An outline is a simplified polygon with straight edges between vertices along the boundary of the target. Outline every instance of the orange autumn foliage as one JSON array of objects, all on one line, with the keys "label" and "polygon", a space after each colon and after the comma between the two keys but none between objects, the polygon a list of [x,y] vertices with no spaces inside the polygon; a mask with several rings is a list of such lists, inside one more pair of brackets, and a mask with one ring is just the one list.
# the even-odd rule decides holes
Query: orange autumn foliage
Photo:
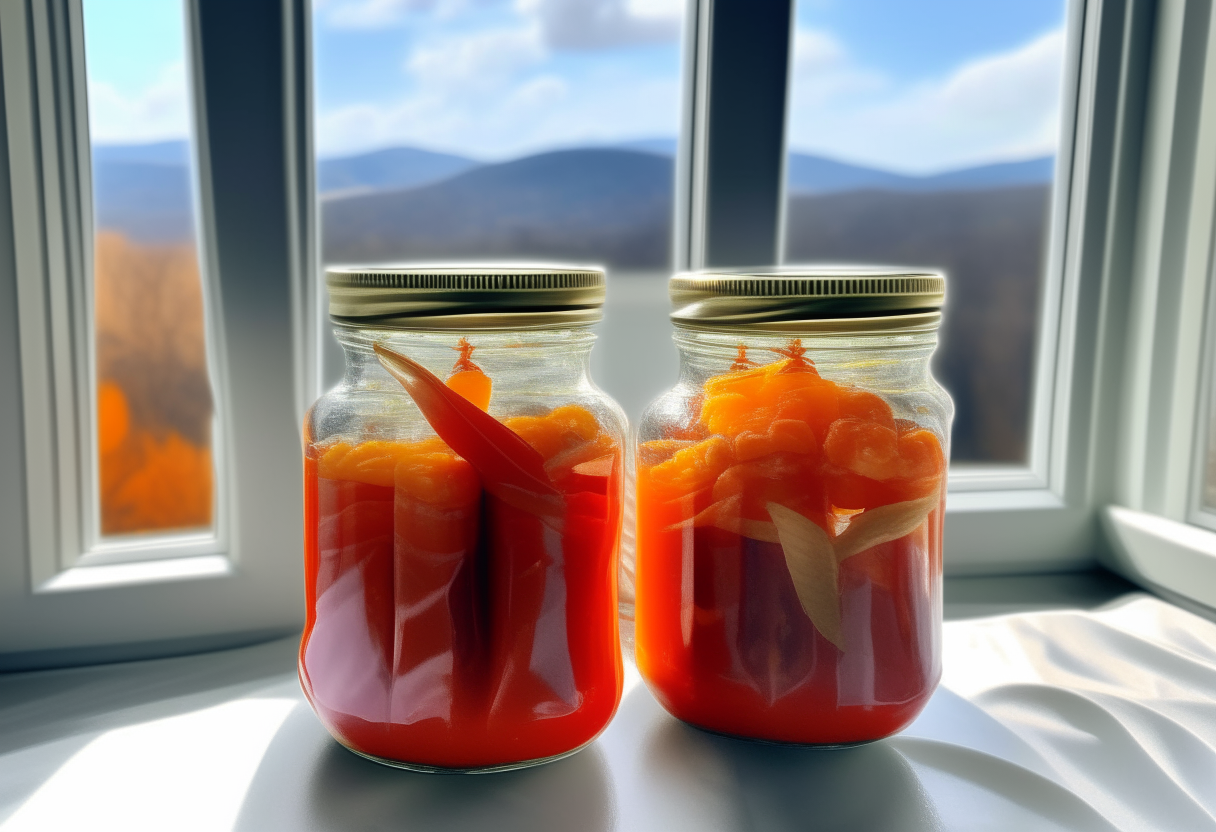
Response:
[{"label": "orange autumn foliage", "polygon": [[207,371],[201,285],[193,245],[155,246],[136,244],[120,234],[105,231],[96,238],[94,287],[98,388],[98,445],[100,476],[101,532],[108,535],[204,528],[212,523],[213,484],[210,431],[212,405]]}]

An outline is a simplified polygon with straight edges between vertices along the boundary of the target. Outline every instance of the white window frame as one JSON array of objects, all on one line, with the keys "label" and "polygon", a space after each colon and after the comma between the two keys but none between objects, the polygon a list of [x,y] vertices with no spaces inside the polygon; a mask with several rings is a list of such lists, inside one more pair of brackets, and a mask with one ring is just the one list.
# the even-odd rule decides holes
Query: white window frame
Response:
[{"label": "white window frame", "polygon": [[1190,1],[1160,4],[1157,18],[1148,115],[1146,119],[1141,208],[1136,233],[1123,365],[1125,381],[1117,398],[1118,430],[1109,501],[1101,514],[1109,546],[1101,553],[1105,563],[1131,578],[1168,594],[1216,608],[1216,519],[1200,505],[1212,412],[1213,372],[1216,367],[1216,155],[1216,16],[1210,2]]},{"label": "white window frame", "polygon": [[1102,300],[1121,279],[1115,246],[1130,222],[1136,192],[1127,190],[1128,179],[1137,175],[1138,147],[1135,138],[1144,55],[1148,47],[1144,24],[1150,10],[1145,3],[1104,0],[1071,0],[1068,5],[1065,73],[1061,106],[1062,128],[1055,175],[1050,240],[1045,259],[1032,390],[1028,462],[1026,466],[951,466],[945,541],[947,571],[956,574],[1075,570],[1092,566],[1098,541],[1093,520],[1096,495],[1094,461],[1102,451],[1092,438],[1103,433],[1101,354],[1105,308]]},{"label": "white window frame", "polygon": [[[303,0],[261,5],[250,28],[250,10],[229,10],[185,0],[195,122],[197,235],[208,339],[208,365],[217,408],[212,448],[216,487],[214,532],[101,539],[98,520],[92,297],[92,214],[81,0],[21,0],[0,5],[6,181],[12,235],[1,234],[0,286],[16,296],[11,320],[0,317],[17,346],[2,371],[15,387],[0,392],[20,400],[19,424],[1,426],[0,458],[18,457],[22,463],[0,472],[0,493],[21,495],[0,508],[0,669],[155,654],[262,638],[295,630],[303,623],[299,439],[300,416],[317,391],[316,367],[296,357],[309,355],[310,277],[313,270],[308,11]],[[235,151],[244,135],[258,141],[271,173],[259,179],[242,175]],[[278,84],[251,91],[260,101],[241,103],[245,91],[230,73],[234,56],[255,64],[251,72]],[[235,225],[215,211],[250,199],[268,208]],[[239,43],[252,29],[279,49],[277,66],[255,65],[274,51]],[[204,54],[204,38],[210,38],[211,61]],[[228,91],[207,98],[209,86]]]},{"label": "white window frame", "polygon": [[[15,238],[22,346],[21,362],[26,431],[26,481],[29,495],[54,493],[54,499],[29,500],[30,588],[35,593],[75,590],[93,583],[111,584],[115,573],[152,579],[162,575],[223,573],[229,570],[230,478],[225,450],[228,427],[223,332],[214,319],[219,303],[209,206],[200,178],[203,132],[194,130],[196,153],[190,161],[198,263],[203,301],[208,371],[216,407],[212,423],[213,529],[194,533],[104,536],[100,533],[96,398],[97,392],[93,282],[93,201],[82,7],[80,0],[4,8],[4,26],[8,32],[6,78],[19,79],[22,57],[31,63],[34,73],[33,100],[24,100],[23,89],[15,84],[7,97],[7,122],[12,126],[10,152],[14,204],[42,205],[41,216],[31,213],[20,217],[30,226]],[[191,79],[200,78],[197,50],[192,42],[186,50]],[[105,570],[92,567],[145,562],[144,569]],[[194,558],[194,564],[155,563],[176,558]],[[24,29],[31,34],[27,41],[18,36]],[[201,98],[197,84],[191,99]]]},{"label": "white window frame", "polygon": [[[1099,541],[1095,519],[1103,450],[1092,438],[1110,434],[1103,402],[1109,380],[1105,375],[1107,295],[1119,293],[1127,277],[1118,257],[1134,221],[1139,155],[1138,133],[1153,7],[1142,0],[1070,0],[1067,7],[1067,45],[1050,243],[1045,259],[1031,410],[1029,459],[1025,466],[951,466],[944,558],[949,575],[1075,570],[1093,566]],[[777,120],[784,135],[785,108],[759,112],[747,94],[718,94],[712,82],[716,70],[730,75],[733,89],[744,88],[749,64],[737,56],[778,53],[780,37],[792,38],[792,0],[784,32],[774,16],[768,30],[752,37],[751,50],[739,50],[735,42],[738,12],[752,8],[743,0],[690,0],[686,40],[685,111],[677,169],[675,252],[677,269],[777,261],[781,246],[784,175],[782,166],[768,165],[769,187],[751,198],[752,204],[714,205],[715,179],[730,177],[732,167],[746,163],[743,154],[786,152],[758,138],[747,145],[728,129],[768,136]],[[761,230],[734,248],[713,250],[714,230],[756,213],[777,217],[778,226]],[[732,34],[724,59],[716,56],[723,30]]]},{"label": "white window frame", "polygon": [[[0,505],[0,668],[155,654],[283,632],[302,622],[298,427],[301,415],[320,387],[328,327],[317,273],[309,48],[310,10],[305,0],[255,5],[261,28],[201,0],[188,0],[196,66],[197,143],[203,254],[216,330],[213,373],[224,429],[229,539],[206,554],[144,558],[129,550],[111,554],[125,562],[82,561],[83,544],[63,558],[63,541],[81,541],[81,449],[92,443],[88,385],[91,361],[75,335],[88,331],[75,281],[87,274],[87,209],[69,167],[80,168],[79,105],[66,105],[60,85],[82,83],[59,44],[80,48],[51,24],[72,19],[73,0],[20,0],[0,6],[6,150],[0,233],[0,292],[13,292],[20,309],[0,310],[0,344],[14,344],[16,355],[0,352],[0,391],[21,399],[20,425],[0,425],[0,466]],[[947,570],[954,574],[1067,570],[1105,562],[1148,584],[1184,593],[1186,581],[1216,576],[1216,534],[1193,525],[1194,453],[1208,400],[1197,396],[1211,267],[1213,171],[1194,151],[1212,136],[1216,83],[1194,84],[1195,63],[1213,77],[1212,21],[1201,33],[1187,23],[1209,0],[1074,0],[1069,12],[1072,55],[1065,107],[1077,116],[1061,147],[1051,252],[1044,290],[1029,465],[1021,470],[953,471],[946,530]],[[727,25],[726,48],[714,55],[713,24],[749,8],[749,0],[689,0],[685,112],[677,170],[675,237],[678,267],[705,265],[715,221],[748,209],[747,203],[711,204],[734,153],[768,153],[753,200],[771,220],[731,255],[773,262],[781,248],[784,172],[784,106],[768,101],[763,131],[741,97],[711,83],[715,71],[746,72],[748,45]],[[243,112],[231,64],[239,61],[251,82],[270,72],[278,81],[274,92]],[[792,36],[789,2],[745,36],[770,49]],[[274,176],[239,178],[244,140],[275,167]],[[1112,546],[1104,550],[1096,519],[1102,513]],[[1149,440],[1167,430],[1165,456]],[[715,130],[733,122],[738,132],[724,140]],[[1165,241],[1187,242],[1181,258]],[[245,198],[267,210],[242,211]]]}]

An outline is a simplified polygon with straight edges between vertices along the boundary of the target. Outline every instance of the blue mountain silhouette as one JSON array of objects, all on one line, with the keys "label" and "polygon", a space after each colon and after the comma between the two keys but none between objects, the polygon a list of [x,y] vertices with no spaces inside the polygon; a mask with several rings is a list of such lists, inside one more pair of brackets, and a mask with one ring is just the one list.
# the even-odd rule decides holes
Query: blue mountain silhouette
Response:
[{"label": "blue mountain silhouette", "polygon": [[[616,240],[604,257],[623,256],[625,226],[651,220],[657,205],[669,206],[674,138],[642,139],[612,147],[584,148],[543,153],[501,163],[484,164],[466,157],[404,147],[318,160],[318,191],[326,197],[324,215],[341,226],[326,230],[326,249],[362,259],[397,249],[387,243],[390,225],[410,251],[404,240],[423,234],[433,242],[423,247],[439,257],[439,241],[471,240],[478,235],[492,234],[497,242],[480,242],[486,253],[502,250],[507,234],[514,242],[509,247],[513,253],[528,240],[548,239],[577,231],[584,241],[603,234]],[[187,142],[170,141],[136,145],[98,145],[93,152],[97,217],[100,227],[120,230],[143,242],[177,242],[193,236]],[[827,194],[866,190],[894,192],[932,192],[976,190],[1049,183],[1052,175],[1052,157],[974,167],[927,176],[911,176],[793,152],[787,161],[790,194]],[[361,216],[369,226],[361,232],[343,218]],[[373,236],[379,241],[363,255],[357,255],[355,237],[371,247]],[[365,212],[364,204],[386,212],[381,219]],[[338,203],[343,198],[369,202]],[[665,227],[668,219],[652,220]]]},{"label": "blue mountain silhouette", "polygon": [[397,147],[350,156],[319,159],[317,169],[317,186],[320,193],[347,190],[380,190],[416,187],[455,175],[478,165],[477,161],[465,157],[407,147]]},{"label": "blue mountain silhouette", "polygon": [[93,169],[95,221],[99,229],[120,231],[135,241],[146,244],[187,242],[194,238],[192,191],[189,170],[185,164],[127,161],[99,161],[95,155]]},{"label": "blue mountain silhouette", "polygon": [[585,149],[543,153],[504,163],[483,165],[434,184],[416,188],[322,200],[323,254],[327,261],[363,261],[463,257],[536,256],[600,260],[627,267],[663,263],[667,259],[673,168],[671,159],[656,154],[616,149]]},{"label": "blue mountain silhouette", "polygon": [[[1055,157],[1047,156],[1013,162],[995,163],[920,176],[910,175],[844,162],[813,154],[791,151],[787,161],[788,190],[793,193],[810,193],[821,194],[866,189],[897,191],[936,191],[982,189],[1051,182]],[[677,143],[674,138],[649,138],[620,143],[617,147],[675,157]]]},{"label": "blue mountain silhouette", "polygon": [[[1023,460],[1041,260],[1050,209],[1051,158],[981,166],[918,178],[803,154],[790,154],[786,240],[788,259],[914,263],[946,269],[950,277],[950,300],[937,371],[959,403],[953,439],[956,460]],[[511,258],[537,258],[600,262],[616,268],[660,271],[668,268],[673,170],[672,140],[655,139],[614,147],[585,148],[538,154],[502,163],[482,164],[465,158],[402,148],[318,162],[323,253],[326,262]],[[99,227],[122,231],[142,243],[183,241],[192,238],[191,186],[186,144],[170,142],[135,146],[105,146],[94,148],[94,186]]]}]

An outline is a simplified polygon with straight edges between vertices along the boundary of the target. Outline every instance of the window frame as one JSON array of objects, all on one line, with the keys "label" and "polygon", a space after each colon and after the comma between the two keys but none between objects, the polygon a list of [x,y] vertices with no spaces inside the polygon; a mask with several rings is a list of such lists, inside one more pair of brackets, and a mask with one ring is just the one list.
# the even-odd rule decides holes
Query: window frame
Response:
[{"label": "window frame", "polygon": [[3,67],[4,201],[10,224],[0,236],[0,283],[17,298],[11,327],[18,347],[0,370],[22,408],[0,438],[0,456],[22,461],[0,473],[0,492],[20,496],[0,510],[8,535],[0,543],[0,669],[155,655],[249,641],[297,630],[304,620],[297,589],[302,581],[299,436],[300,415],[318,387],[304,361],[309,296],[306,276],[313,270],[310,129],[308,15],[304,0],[246,8],[184,0],[192,83],[197,177],[196,218],[212,387],[216,394],[216,534],[95,540],[95,510],[95,390],[92,343],[92,228],[81,0],[22,0],[0,6],[0,58]]},{"label": "window frame", "polygon": [[[201,173],[206,166],[201,98],[201,63],[189,3],[183,2],[184,43],[190,83],[192,205],[203,306],[207,371],[216,405],[212,420],[213,520],[210,530],[130,535],[102,536],[100,524],[97,392],[94,305],[94,209],[82,0],[59,0],[28,7],[32,62],[39,152],[10,158],[10,164],[32,173],[22,181],[18,201],[43,205],[44,274],[30,267],[18,273],[18,292],[24,299],[21,327],[28,343],[51,343],[50,355],[38,356],[36,349],[22,350],[23,399],[27,404],[27,422],[48,416],[54,431],[40,443],[27,443],[27,481],[30,491],[46,469],[46,454],[57,460],[58,499],[56,503],[31,501],[30,525],[41,541],[57,540],[57,546],[31,546],[31,588],[36,593],[83,585],[94,572],[72,573],[72,569],[177,558],[204,557],[229,555],[231,501],[226,444],[229,430],[224,404],[227,400],[223,332],[214,318],[219,305],[209,193]],[[40,235],[28,234],[15,241],[26,262],[38,257],[27,249],[40,245]],[[44,373],[52,379],[54,396],[39,402],[38,380]],[[18,101],[6,113],[9,123],[22,124],[28,116]],[[10,28],[20,32],[21,6],[8,9]],[[44,289],[52,300],[50,314],[37,308]],[[68,256],[60,263],[53,262],[51,255],[62,243]]]},{"label": "window frame", "polygon": [[[301,623],[297,436],[284,437],[285,419],[299,421],[332,366],[315,227],[309,7],[306,0],[287,0],[252,10],[187,0],[193,45],[203,254],[216,283],[217,356],[213,375],[231,432],[231,543],[226,553],[62,568],[60,541],[80,534],[61,518],[64,505],[79,499],[80,423],[79,394],[81,307],[72,305],[71,274],[87,275],[85,247],[64,216],[83,216],[78,174],[60,170],[64,134],[78,115],[46,81],[64,74],[49,21],[66,20],[73,0],[23,0],[0,9],[5,124],[0,201],[11,215],[0,236],[0,291],[19,290],[12,316],[19,355],[0,356],[0,376],[20,399],[20,423],[0,433],[0,459],[24,461],[0,472],[0,492],[21,498],[0,502],[0,519],[11,532],[0,544],[0,668],[147,655],[231,643],[293,630]],[[1185,593],[1185,581],[1207,572],[1161,571],[1177,552],[1204,551],[1203,570],[1216,563],[1216,534],[1151,510],[1135,475],[1149,464],[1153,365],[1178,354],[1180,312],[1147,320],[1142,303],[1159,298],[1161,280],[1194,288],[1196,258],[1153,263],[1151,251],[1170,223],[1185,217],[1196,247],[1210,231],[1191,212],[1196,193],[1180,186],[1194,171],[1194,129],[1178,115],[1196,91],[1178,78],[1201,44],[1209,78],[1214,55],[1211,17],[1202,39],[1183,24],[1205,0],[1163,5],[1146,0],[1075,0],[1070,11],[1077,53],[1068,170],[1061,161],[1052,260],[1060,265],[1042,295],[1046,315],[1038,348],[1031,480],[1002,470],[952,473],[945,541],[947,570],[954,574],[1065,570],[1092,566],[1095,557],[1150,585]],[[686,26],[684,101],[673,226],[677,268],[718,264],[704,259],[715,223],[758,204],[767,218],[736,256],[782,251],[786,103],[749,110],[737,87],[747,85],[747,47],[785,42],[786,90],[793,4],[779,0],[750,31],[722,24],[751,7],[746,0],[690,0]],[[767,155],[761,187],[729,204],[711,202],[733,157],[750,149]],[[1191,401],[1184,446],[1193,454],[1201,406],[1176,369],[1169,403]],[[1193,494],[1194,465],[1173,436],[1172,491]],[[246,139],[255,145],[266,176],[242,177]],[[715,125],[747,125],[756,142],[715,139]],[[1201,347],[1187,340],[1190,373],[1203,366]],[[1213,83],[1203,91],[1203,125],[1211,125]],[[58,569],[59,591],[46,592],[46,562]],[[732,73],[734,90],[710,83],[715,70]],[[1110,545],[1103,550],[1096,517],[1101,512]],[[711,49],[715,27],[730,49]],[[77,200],[75,214],[63,212],[64,198]]]},{"label": "window frame", "polygon": [[1130,278],[1124,380],[1117,403],[1119,417],[1109,501],[1100,514],[1107,545],[1100,553],[1103,563],[1167,596],[1216,608],[1216,526],[1210,511],[1201,510],[1203,475],[1212,416],[1213,372],[1216,366],[1216,152],[1216,15],[1210,2],[1192,1],[1159,5],[1151,80],[1151,101],[1146,120],[1141,206]]},{"label": "window frame", "polygon": [[[1067,13],[1069,43],[1062,101],[1062,133],[1053,200],[1052,233],[1040,303],[1040,329],[1036,347],[1030,459],[1026,466],[951,466],[945,537],[946,570],[951,574],[982,574],[1080,569],[1095,564],[1098,471],[1102,452],[1091,439],[1110,432],[1102,403],[1111,379],[1105,378],[1109,295],[1118,295],[1126,276],[1119,260],[1120,245],[1133,228],[1139,167],[1138,113],[1142,110],[1153,9],[1145,0],[1070,0]],[[740,160],[714,153],[713,124],[728,123],[755,132],[757,120],[778,121],[784,137],[787,102],[780,112],[758,112],[744,96],[716,93],[711,82],[716,66],[713,31],[738,32],[732,16],[748,5],[745,0],[689,0],[685,63],[685,99],[680,153],[677,159],[676,269],[760,261],[770,244],[779,253],[783,227],[772,227],[736,257],[732,251],[716,257],[707,248],[719,213],[729,218],[752,206],[736,205],[723,212],[706,195],[715,191],[715,179]],[[784,223],[784,164],[779,180],[751,199],[759,205],[778,199],[778,211],[766,213]],[[747,64],[728,59],[721,64],[735,89],[749,85]],[[777,36],[769,32],[767,39],[753,35],[753,50],[770,49]],[[785,38],[793,38],[793,1],[783,4],[790,16]],[[775,152],[752,142],[750,152]]]}]

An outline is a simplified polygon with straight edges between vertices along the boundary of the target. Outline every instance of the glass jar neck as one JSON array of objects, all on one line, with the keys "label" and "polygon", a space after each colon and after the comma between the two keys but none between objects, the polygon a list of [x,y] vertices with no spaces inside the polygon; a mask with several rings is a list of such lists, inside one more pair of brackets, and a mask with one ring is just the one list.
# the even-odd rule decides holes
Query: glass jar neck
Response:
[{"label": "glass jar neck", "polygon": [[387,382],[396,383],[381,366],[373,350],[374,345],[379,344],[401,353],[420,363],[442,380],[458,369],[457,364],[463,357],[492,378],[497,389],[519,391],[532,390],[539,394],[589,385],[590,352],[597,336],[587,327],[513,331],[406,331],[335,325],[334,332],[345,353],[346,369],[342,385],[353,389],[381,389]]},{"label": "glass jar neck", "polygon": [[681,359],[682,377],[700,378],[750,366],[764,365],[799,354],[814,364],[821,374],[828,375],[838,372],[851,376],[867,365],[891,364],[917,368],[915,375],[929,375],[929,363],[938,342],[937,327],[870,332],[794,332],[786,333],[758,332],[741,328],[692,328],[676,325],[674,337]]}]

